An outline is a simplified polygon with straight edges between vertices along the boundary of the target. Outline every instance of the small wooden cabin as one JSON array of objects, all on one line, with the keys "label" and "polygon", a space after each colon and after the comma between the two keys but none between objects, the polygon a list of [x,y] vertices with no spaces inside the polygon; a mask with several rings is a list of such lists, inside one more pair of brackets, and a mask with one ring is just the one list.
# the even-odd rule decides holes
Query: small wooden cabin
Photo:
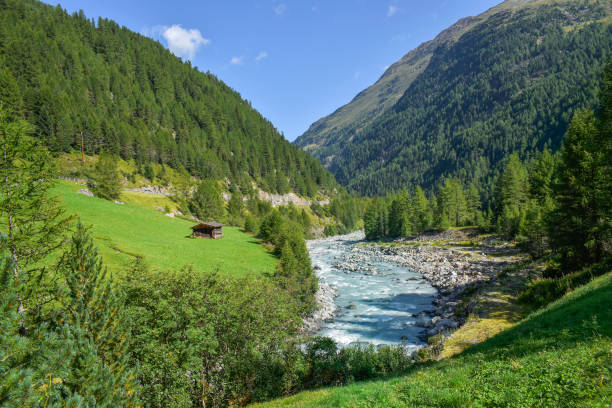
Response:
[{"label": "small wooden cabin", "polygon": [[223,224],[213,221],[201,223],[192,227],[194,237],[200,238],[221,239],[223,236],[222,230]]}]

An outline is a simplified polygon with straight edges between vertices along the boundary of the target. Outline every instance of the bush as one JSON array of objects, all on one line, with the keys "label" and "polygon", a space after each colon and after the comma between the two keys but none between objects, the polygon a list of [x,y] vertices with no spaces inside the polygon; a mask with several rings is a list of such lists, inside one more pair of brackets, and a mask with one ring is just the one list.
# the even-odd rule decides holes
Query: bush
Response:
[{"label": "bush", "polygon": [[606,273],[612,269],[612,256],[600,263],[586,268],[581,271],[566,275],[558,279],[552,278],[548,278],[537,281],[531,284],[518,298],[519,302],[535,307],[541,307],[548,304],[580,286],[585,285],[596,277]]},{"label": "bush", "polygon": [[384,346],[377,348],[372,345],[360,345],[339,349],[337,345],[332,339],[324,337],[314,337],[307,342],[305,352],[305,360],[310,369],[302,384],[307,388],[334,385],[344,385],[356,381],[362,381],[407,371],[414,363],[413,353],[409,352],[402,346]]},{"label": "bush", "polygon": [[139,366],[139,380],[143,387],[144,406],[162,406],[167,407],[244,405],[255,398],[262,399],[277,397],[295,388],[295,381],[290,380],[297,368],[285,368],[286,361],[297,366],[295,353],[285,341],[295,335],[299,320],[294,303],[285,291],[280,291],[265,280],[224,278],[213,274],[201,274],[189,269],[176,272],[147,272],[142,268],[129,275],[122,287],[126,294],[126,314],[132,342],[132,361]]},{"label": "bush", "polygon": [[259,230],[259,222],[255,216],[251,215],[247,215],[245,218],[244,226],[244,230],[247,232],[254,234],[258,232]]}]

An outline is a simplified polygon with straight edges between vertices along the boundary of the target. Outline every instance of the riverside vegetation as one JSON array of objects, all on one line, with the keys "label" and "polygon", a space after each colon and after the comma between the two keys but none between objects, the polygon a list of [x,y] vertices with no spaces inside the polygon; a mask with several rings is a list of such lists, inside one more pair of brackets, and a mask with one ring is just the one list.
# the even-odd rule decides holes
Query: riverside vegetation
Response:
[{"label": "riverside vegetation", "polygon": [[[295,209],[274,209],[262,202],[261,220],[252,215],[260,238],[270,244],[271,253],[279,258],[277,266],[255,274],[242,273],[244,266],[237,264],[224,265],[220,274],[200,263],[204,270],[174,267],[147,253],[124,254],[134,259],[128,267],[123,260],[107,269],[95,246],[90,230],[66,215],[54,192],[61,192],[69,210],[79,212],[94,225],[95,234],[109,233],[119,246],[131,245],[120,230],[100,230],[110,216],[129,218],[122,226],[138,229],[144,240],[164,239],[164,235],[139,227],[144,223],[174,231],[182,230],[180,237],[185,240],[186,222],[146,210],[76,194],[67,182],[54,187],[53,161],[44,146],[27,134],[32,128],[11,110],[2,109],[0,119],[2,157],[0,168],[7,182],[2,184],[2,260],[2,347],[0,397],[2,406],[201,406],[227,406],[276,397],[308,387],[369,378],[403,370],[411,364],[411,357],[391,348],[378,352],[370,347],[336,353],[335,344],[315,338],[302,350],[296,337],[304,315],[312,310],[317,287],[299,223],[291,219]],[[234,235],[244,233],[230,231],[224,245],[238,249]],[[144,241],[139,243],[142,253],[154,247]],[[261,249],[254,260],[270,257]],[[113,254],[106,253],[104,257],[113,260]],[[255,255],[258,247],[250,243]],[[148,266],[149,258],[156,268]]]},{"label": "riverside vegetation", "polygon": [[[496,304],[483,318],[491,324],[495,320],[500,328],[478,324],[479,317],[468,317],[466,331],[479,331],[462,334],[476,343],[488,338],[482,331],[490,331],[488,340],[471,347],[454,334],[447,338],[433,337],[432,349],[419,353],[424,362],[417,363],[402,376],[337,388],[324,388],[258,406],[299,406],[304,407],[339,406],[390,407],[417,406],[499,406],[518,407],[541,406],[553,407],[596,406],[608,404],[612,393],[610,348],[612,344],[612,281],[610,243],[612,239],[612,213],[611,209],[612,179],[610,164],[612,153],[612,63],[604,71],[598,111],[578,111],[570,124],[560,152],[555,155],[545,153],[527,167],[515,156],[511,156],[498,178],[495,201],[488,216],[466,210],[464,187],[456,180],[444,180],[437,197],[425,201],[419,188],[413,196],[405,192],[388,198],[373,199],[365,213],[366,232],[371,238],[398,237],[432,227],[468,224],[481,217],[483,227],[494,229],[528,249],[535,260],[545,265],[544,276],[525,285],[525,276],[520,277],[518,305],[506,305],[504,279],[517,279],[513,270],[490,271],[493,284],[485,287],[484,300]],[[476,289],[468,287],[458,292],[451,290],[464,279],[481,279],[470,270],[447,270],[442,266],[443,271],[433,277],[448,295],[439,305],[449,317],[455,317],[463,295],[468,301]],[[419,242],[399,240],[391,243],[389,248],[363,249],[380,257],[397,258],[396,262],[410,262],[417,253],[421,263],[426,257],[420,252],[441,254]],[[453,326],[436,326],[444,320],[433,321],[432,335]],[[503,314],[525,315],[525,310],[532,312],[525,318],[503,318]],[[483,249],[473,240],[463,244],[468,248]],[[433,224],[421,227],[423,219]],[[419,210],[427,216],[417,216]]]},{"label": "riverside vegetation", "polygon": [[[568,406],[599,404],[610,396],[610,231],[612,71],[606,69],[598,111],[576,113],[559,154],[544,152],[533,161],[511,155],[498,179],[495,197],[489,201],[476,180],[474,189],[461,178],[444,179],[435,198],[428,189],[368,200],[349,196],[320,164],[288,143],[250,105],[211,74],[203,74],[176,59],[158,44],[102,18],[95,26],[81,12],[74,15],[30,0],[0,0],[0,175],[0,405],[8,407],[94,406],[209,407],[247,405],[315,388],[391,376],[395,379],[300,395],[270,405],[357,406],[453,405]],[[331,339],[298,337],[304,318],[314,310],[317,285],[304,240],[316,228],[329,235],[358,228],[362,215],[369,238],[400,237],[434,228],[470,224],[497,230],[551,261],[545,278],[531,284],[521,299],[533,308],[565,296],[504,333],[448,361],[418,363],[401,348],[364,346],[340,349]],[[196,241],[186,244],[185,262],[168,259],[168,249],[157,249],[166,238],[171,246],[186,235],[187,220],[213,217],[234,225],[217,249],[251,257],[248,268],[236,260],[219,265],[212,255],[197,254]],[[73,194],[76,186],[60,181],[55,166],[79,150],[82,130],[87,164],[70,177],[84,177],[96,198]],[[313,200],[309,208],[275,207],[257,198],[256,189],[279,193],[293,191]],[[152,184],[155,178],[174,187],[173,195],[153,200],[125,192],[124,187],[140,179]],[[143,239],[102,223],[113,218],[143,234]],[[154,211],[157,205],[167,206],[175,219]],[[231,193],[226,204],[221,194]]]}]

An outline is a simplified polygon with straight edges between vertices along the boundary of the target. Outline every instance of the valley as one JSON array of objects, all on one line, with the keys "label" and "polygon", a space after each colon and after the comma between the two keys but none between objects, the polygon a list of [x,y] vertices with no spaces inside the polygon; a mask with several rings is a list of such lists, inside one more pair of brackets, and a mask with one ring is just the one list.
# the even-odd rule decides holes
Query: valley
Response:
[{"label": "valley", "polygon": [[0,0],[0,407],[222,408],[227,407],[610,407],[612,391],[612,0],[476,0],[468,2],[287,2],[268,0],[242,4],[181,0],[172,7],[160,2]]}]

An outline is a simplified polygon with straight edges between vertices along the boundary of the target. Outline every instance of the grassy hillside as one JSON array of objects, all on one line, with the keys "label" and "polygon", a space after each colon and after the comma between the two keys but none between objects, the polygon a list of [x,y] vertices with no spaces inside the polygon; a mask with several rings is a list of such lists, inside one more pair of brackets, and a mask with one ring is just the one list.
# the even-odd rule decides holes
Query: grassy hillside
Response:
[{"label": "grassy hillside", "polygon": [[105,263],[111,270],[120,272],[139,255],[144,257],[147,263],[153,268],[163,270],[180,268],[186,265],[192,265],[198,271],[215,271],[234,276],[269,273],[273,271],[278,260],[263,248],[257,240],[234,227],[224,227],[224,238],[220,240],[189,239],[193,222],[183,219],[167,217],[161,212],[150,209],[150,201],[169,200],[165,197],[147,195],[140,193],[125,192],[125,205],[116,204],[112,202],[75,193],[81,186],[61,181],[55,189],[59,195],[67,213],[78,215],[85,225],[92,225],[94,238]]},{"label": "grassy hillside", "polygon": [[612,273],[608,273],[529,316],[512,328],[452,358],[440,362],[416,366],[404,376],[390,379],[304,393],[258,406],[263,407],[479,407],[487,406],[526,407],[534,406],[551,407],[609,406],[612,401]]}]

